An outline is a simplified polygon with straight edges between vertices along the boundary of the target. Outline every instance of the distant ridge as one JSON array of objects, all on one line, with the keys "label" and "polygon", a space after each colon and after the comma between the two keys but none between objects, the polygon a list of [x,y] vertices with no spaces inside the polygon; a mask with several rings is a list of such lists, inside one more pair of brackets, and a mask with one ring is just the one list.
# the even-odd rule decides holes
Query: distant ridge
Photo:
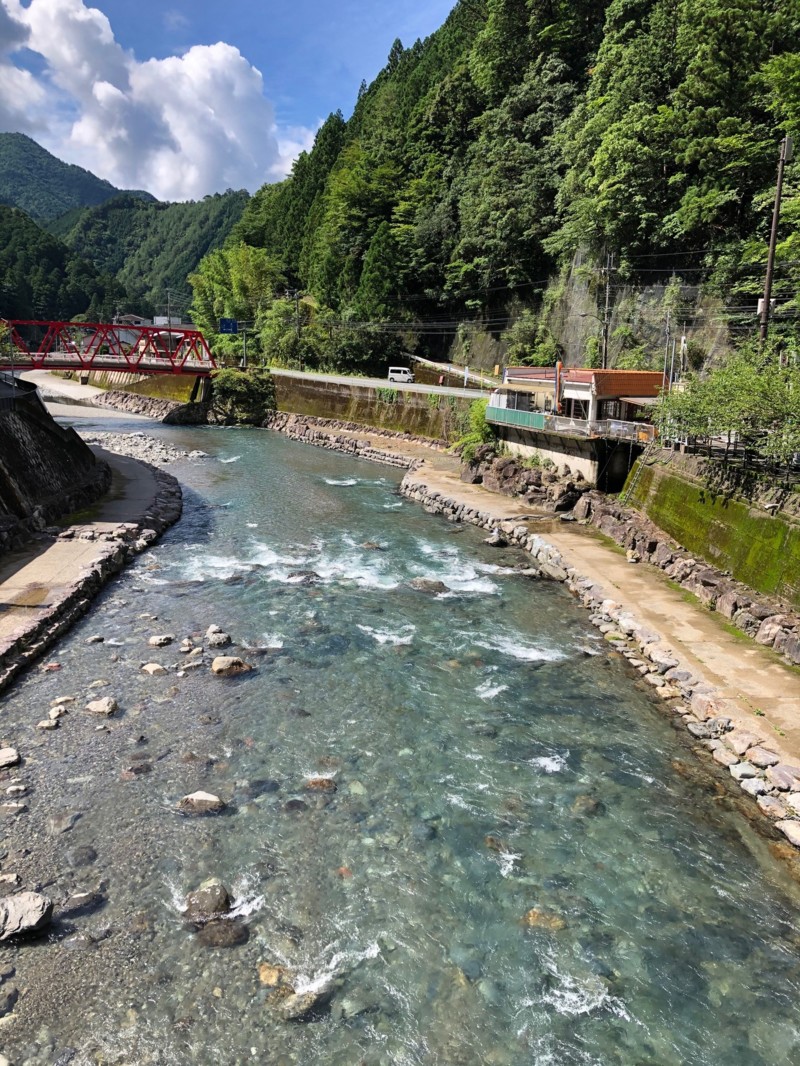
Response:
[{"label": "distant ridge", "polygon": [[[81,167],[63,162],[26,135],[19,133],[0,133],[0,203],[19,208],[38,222],[48,222],[74,209],[98,205],[120,194],[121,190]],[[145,191],[128,191],[129,195],[145,201],[155,202],[155,197]]]}]

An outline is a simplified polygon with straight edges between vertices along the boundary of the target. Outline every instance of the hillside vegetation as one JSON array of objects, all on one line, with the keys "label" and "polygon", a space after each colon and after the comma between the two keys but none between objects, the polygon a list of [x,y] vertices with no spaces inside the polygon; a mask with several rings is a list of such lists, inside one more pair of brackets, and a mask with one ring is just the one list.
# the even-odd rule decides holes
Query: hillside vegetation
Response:
[{"label": "hillside vegetation", "polygon": [[202,201],[177,203],[147,202],[129,194],[119,195],[98,206],[70,213],[49,227],[77,254],[93,263],[100,271],[114,275],[128,293],[128,303],[141,313],[151,314],[165,301],[167,290],[186,290],[188,274],[196,269],[203,256],[223,243],[242,214],[249,198],[245,190],[229,192],[207,196]]},{"label": "hillside vegetation", "polygon": [[[608,277],[611,306],[625,295],[631,313],[614,321],[611,350],[618,365],[641,366],[663,358],[663,347],[637,331],[637,294],[658,282],[690,334],[699,299],[714,301],[726,332],[750,331],[763,276],[779,145],[784,133],[800,134],[800,8],[788,0],[460,0],[440,31],[408,48],[395,41],[383,72],[361,91],[351,119],[335,113],[323,124],[311,153],[301,155],[287,181],[264,187],[252,198],[224,250],[205,258],[194,279],[196,321],[212,335],[222,315],[255,321],[254,343],[268,359],[305,365],[355,367],[383,363],[400,344],[435,352],[468,354],[472,336],[490,336],[510,358],[549,363],[562,352],[566,314],[553,315],[567,277],[584,291],[580,361],[597,362],[608,256],[615,256]],[[788,168],[776,276],[779,329],[794,329],[800,284],[800,163]],[[699,365],[708,352],[689,353]]]},{"label": "hillside vegetation", "polygon": [[[120,190],[81,167],[65,163],[54,156],[30,138],[20,133],[0,133],[0,203],[20,208],[36,221],[47,222],[75,208],[99,204],[119,194]],[[154,199],[148,192],[134,192],[129,195],[146,200]]]}]

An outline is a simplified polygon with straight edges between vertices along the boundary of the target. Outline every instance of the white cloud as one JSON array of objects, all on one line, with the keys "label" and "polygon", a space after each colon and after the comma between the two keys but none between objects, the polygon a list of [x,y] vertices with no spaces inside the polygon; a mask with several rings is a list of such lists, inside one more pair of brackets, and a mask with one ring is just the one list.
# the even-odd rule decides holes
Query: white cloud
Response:
[{"label": "white cloud", "polygon": [[120,187],[147,189],[163,200],[195,199],[230,187],[256,189],[265,181],[284,177],[299,151],[311,145],[315,132],[301,127],[278,130],[272,105],[265,97],[262,75],[234,47],[221,42],[210,46],[195,46],[178,56],[140,61],[117,43],[106,15],[80,0],[31,0],[26,8],[17,0],[0,0],[0,38],[9,54],[23,45],[44,58],[47,76],[40,79],[0,58],[0,128],[29,132],[59,157],[83,166]]}]

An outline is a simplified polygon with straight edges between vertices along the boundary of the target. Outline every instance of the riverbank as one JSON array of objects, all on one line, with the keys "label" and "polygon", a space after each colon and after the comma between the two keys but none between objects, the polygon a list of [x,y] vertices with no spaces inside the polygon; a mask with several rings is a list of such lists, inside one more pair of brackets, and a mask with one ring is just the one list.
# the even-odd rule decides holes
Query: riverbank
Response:
[{"label": "riverbank", "polygon": [[0,691],[6,688],[22,670],[47,651],[74,622],[89,610],[94,596],[112,576],[118,573],[134,556],[146,549],[182,515],[181,487],[173,476],[139,460],[94,448],[96,454],[110,466],[112,474],[111,487],[104,497],[57,533],[55,527],[40,535],[34,542],[4,558],[0,570]]},{"label": "riverbank", "polygon": [[[503,497],[459,480],[458,463],[417,441],[392,440],[397,465],[408,467],[400,492],[434,514],[500,531],[504,540],[531,553],[546,577],[562,581],[590,612],[592,620],[664,702],[680,727],[685,727],[714,761],[727,770],[750,800],[744,812],[756,817],[771,837],[785,839],[800,849],[800,677],[797,670],[782,664],[776,656],[726,625],[645,562],[632,567],[623,552],[595,531],[575,523],[567,524],[524,506],[521,500]],[[366,429],[341,430],[333,434],[317,428],[294,439],[369,458],[372,434]]]}]

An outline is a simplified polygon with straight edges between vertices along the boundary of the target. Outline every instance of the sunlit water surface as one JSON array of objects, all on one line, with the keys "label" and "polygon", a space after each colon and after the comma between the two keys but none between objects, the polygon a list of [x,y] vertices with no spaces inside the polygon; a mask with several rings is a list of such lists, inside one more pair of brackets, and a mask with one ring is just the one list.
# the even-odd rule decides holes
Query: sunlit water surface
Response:
[{"label": "sunlit water surface", "polygon": [[[23,749],[30,810],[6,826],[5,862],[60,901],[76,890],[101,890],[107,903],[90,913],[62,916],[40,943],[0,948],[27,994],[17,1005],[17,1020],[0,1028],[0,1047],[14,1065],[71,1062],[238,1064],[574,1064],[776,1066],[800,1063],[796,902],[787,874],[681,742],[667,720],[561,587],[510,573],[523,556],[486,548],[475,529],[459,531],[398,497],[396,472],[296,444],[262,431],[157,430],[166,438],[214,457],[173,468],[187,488],[184,520],[101,595],[94,610],[49,657],[61,670],[31,672],[4,700],[2,734]],[[238,646],[269,646],[247,678],[214,679],[206,668],[180,677],[146,677],[141,663],[181,661],[177,647],[148,649],[148,636],[165,632],[199,639],[211,622],[231,633]],[[250,939],[232,947],[207,947],[180,915],[184,895],[212,875],[230,887]],[[296,1024],[278,1020],[257,972],[263,961],[285,966],[301,991],[333,980],[334,996],[320,1017]],[[179,818],[175,802],[198,788],[218,794],[229,804],[223,816]],[[88,698],[109,694],[123,709],[104,732],[79,709]],[[53,698],[67,693],[78,702],[56,733],[34,731]],[[450,591],[436,596],[407,587],[415,576],[442,581]],[[316,774],[334,776],[336,792],[308,792],[305,781]]]}]

